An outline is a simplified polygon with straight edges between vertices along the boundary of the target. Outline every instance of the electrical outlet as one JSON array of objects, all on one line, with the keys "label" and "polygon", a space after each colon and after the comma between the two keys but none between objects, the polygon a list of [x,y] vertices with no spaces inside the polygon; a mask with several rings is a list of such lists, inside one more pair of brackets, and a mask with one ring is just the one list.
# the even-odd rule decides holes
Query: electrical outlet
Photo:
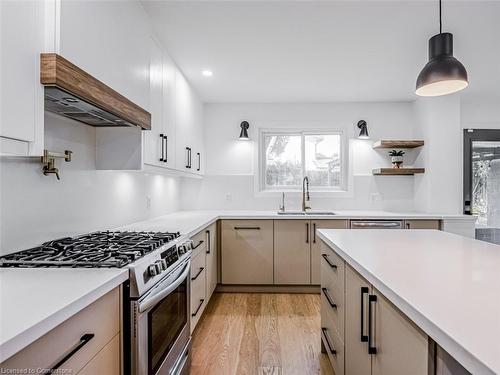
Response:
[{"label": "electrical outlet", "polygon": [[226,199],[226,201],[232,201],[232,194],[230,193],[226,193],[225,197]]},{"label": "electrical outlet", "polygon": [[151,209],[151,198],[150,196],[146,196],[146,209],[149,210]]}]

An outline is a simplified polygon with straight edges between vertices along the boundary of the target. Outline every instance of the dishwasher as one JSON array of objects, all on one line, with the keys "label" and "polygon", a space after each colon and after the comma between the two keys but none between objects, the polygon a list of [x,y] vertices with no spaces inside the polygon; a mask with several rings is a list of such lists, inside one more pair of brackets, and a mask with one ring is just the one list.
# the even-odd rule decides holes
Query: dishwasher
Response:
[{"label": "dishwasher", "polygon": [[404,229],[403,220],[350,220],[350,228],[353,229]]}]

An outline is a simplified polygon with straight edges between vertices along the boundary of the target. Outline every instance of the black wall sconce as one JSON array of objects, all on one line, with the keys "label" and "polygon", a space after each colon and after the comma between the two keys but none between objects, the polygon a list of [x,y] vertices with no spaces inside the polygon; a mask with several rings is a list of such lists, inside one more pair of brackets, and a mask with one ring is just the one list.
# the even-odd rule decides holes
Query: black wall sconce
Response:
[{"label": "black wall sconce", "polygon": [[246,121],[242,121],[240,125],[241,129],[239,137],[239,140],[248,140],[250,139],[248,133],[249,126],[249,122]]},{"label": "black wall sconce", "polygon": [[365,120],[361,120],[357,123],[357,126],[360,130],[360,132],[358,136],[358,139],[369,139],[369,136],[367,128],[367,123]]}]

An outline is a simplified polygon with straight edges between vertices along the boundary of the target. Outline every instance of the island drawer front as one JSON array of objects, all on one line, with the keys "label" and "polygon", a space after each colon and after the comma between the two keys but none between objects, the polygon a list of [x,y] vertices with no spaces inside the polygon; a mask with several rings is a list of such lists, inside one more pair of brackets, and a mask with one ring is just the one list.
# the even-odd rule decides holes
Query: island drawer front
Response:
[{"label": "island drawer front", "polygon": [[120,336],[118,333],[94,358],[93,357],[77,375],[93,375],[97,374],[116,375],[120,375],[121,368],[120,357]]},{"label": "island drawer front", "polygon": [[191,262],[191,266],[190,275],[192,279],[194,278],[196,279],[191,281],[191,285],[197,282],[201,279],[201,274],[197,277],[196,277],[198,273],[202,272],[201,269],[205,270],[206,266],[206,258],[205,253],[201,253],[192,258]]},{"label": "island drawer front", "polygon": [[[334,329],[340,338],[344,341],[344,326],[345,322],[344,313],[345,310],[343,300],[341,301],[333,298],[329,292],[322,289],[321,294],[321,314],[330,319]],[[330,302],[331,301],[335,303],[336,307],[331,306]],[[327,297],[328,293],[328,299]]]},{"label": "island drawer front", "polygon": [[115,288],[58,326],[0,365],[1,369],[28,369],[35,368],[50,369],[76,347],[81,341],[82,336],[86,334],[93,334],[94,336],[59,367],[70,373],[76,374],[103,348],[120,332],[120,297],[119,288]]},{"label": "island drawer front", "polygon": [[[328,287],[332,289],[335,289],[338,294],[343,294],[344,288],[345,262],[326,245],[327,244],[322,243],[321,248],[321,285]],[[338,299],[341,296],[337,296]]]},{"label": "island drawer front", "polygon": [[193,243],[192,257],[196,257],[198,254],[205,253],[207,248],[207,238],[206,231],[205,229],[192,236],[191,239]]},{"label": "island drawer front", "polygon": [[[321,334],[322,346],[326,351],[328,355],[330,362],[334,370],[335,374],[344,374],[344,342],[339,336],[334,327],[334,323],[330,316],[322,313],[321,318]],[[333,349],[335,352],[331,353]]]}]

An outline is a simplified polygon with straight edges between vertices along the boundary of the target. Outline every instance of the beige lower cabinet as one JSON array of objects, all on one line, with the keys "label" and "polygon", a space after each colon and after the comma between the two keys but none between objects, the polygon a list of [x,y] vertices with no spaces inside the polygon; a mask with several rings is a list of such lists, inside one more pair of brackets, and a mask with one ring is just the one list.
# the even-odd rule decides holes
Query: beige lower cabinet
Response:
[{"label": "beige lower cabinet", "polygon": [[[24,349],[0,364],[0,373],[27,373],[25,369],[52,369],[57,366],[62,373],[73,374],[94,374],[119,375],[121,371],[120,338],[121,305],[120,288],[117,287],[59,325]],[[70,356],[71,350],[79,345],[79,349]],[[59,363],[65,356],[69,356],[63,363]]]},{"label": "beige lower cabinet", "polygon": [[321,285],[321,277],[320,273],[321,263],[321,245],[320,247],[321,241],[317,238],[316,229],[344,229],[348,228],[348,220],[312,220],[310,223],[312,241],[311,242],[311,258],[310,262],[311,266],[311,284],[316,285]]},{"label": "beige lower cabinet", "polygon": [[206,253],[206,294],[207,300],[211,300],[210,299],[217,285],[217,243],[217,239],[216,224],[214,223],[208,227],[205,231],[206,236],[207,240]]},{"label": "beige lower cabinet", "polygon": [[273,220],[223,220],[221,224],[221,278],[222,284],[253,284],[257,285],[268,284],[273,284]]},{"label": "beige lower cabinet", "polygon": [[[329,354],[329,359],[337,374],[354,375],[428,375],[428,351],[429,345],[427,335],[411,321],[366,280],[344,261],[331,249],[323,243],[320,254],[325,260],[326,264],[321,266],[321,287],[329,292],[332,302],[337,303],[344,303],[344,321],[335,315],[336,310],[331,308],[331,302],[322,295],[321,314],[322,338],[322,349]],[[339,297],[339,289],[344,290],[344,295]]]},{"label": "beige lower cabinet", "polygon": [[346,264],[345,291],[346,310],[345,333],[345,375],[389,375],[393,374],[428,375],[428,336],[412,322],[379,292],[354,270]]},{"label": "beige lower cabinet", "polygon": [[404,228],[409,229],[432,229],[439,230],[441,229],[441,225],[440,220],[405,220]]},{"label": "beige lower cabinet", "polygon": [[191,260],[191,270],[190,274],[191,280],[190,300],[191,310],[190,327],[192,333],[195,328],[208,302],[206,294],[206,257],[205,250],[196,254]]},{"label": "beige lower cabinet", "polygon": [[274,220],[274,284],[310,284],[310,280],[311,270],[310,266],[311,258],[311,251],[310,244],[312,240],[311,235],[311,225],[309,220]]}]

